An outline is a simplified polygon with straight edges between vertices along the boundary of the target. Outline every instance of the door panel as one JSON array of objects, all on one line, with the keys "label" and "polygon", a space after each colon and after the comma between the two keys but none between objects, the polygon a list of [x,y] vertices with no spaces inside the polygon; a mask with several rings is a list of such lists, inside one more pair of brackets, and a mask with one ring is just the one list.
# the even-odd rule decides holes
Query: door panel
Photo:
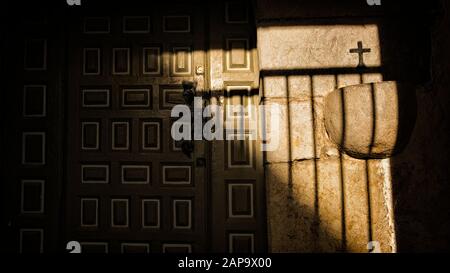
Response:
[{"label": "door panel", "polygon": [[196,143],[194,151],[190,157],[184,154],[171,139],[170,130],[172,123],[170,111],[175,104],[184,104],[182,81],[197,81],[199,91],[204,89],[203,76],[194,74],[194,66],[204,66],[204,38],[202,9],[192,5],[181,5],[159,6],[152,10],[124,10],[120,15],[103,13],[75,16],[72,21],[69,42],[70,61],[69,72],[69,123],[67,211],[67,240],[78,240],[84,245],[100,245],[109,252],[139,252],[188,251],[203,252],[207,250],[206,225],[206,167],[195,165],[195,158],[203,156],[203,142]]},{"label": "door panel", "polygon": [[[266,248],[264,192],[262,153],[260,149],[260,141],[255,137],[249,137],[257,131],[259,96],[259,78],[256,48],[256,31],[253,23],[250,1],[222,1],[210,9],[210,30],[212,34],[210,40],[210,88],[213,94],[212,104],[224,107],[224,141],[213,141],[211,149],[211,174],[212,222],[212,250],[222,252],[263,252]],[[242,108],[226,108],[229,106],[242,106]],[[252,134],[251,128],[255,129]]]}]

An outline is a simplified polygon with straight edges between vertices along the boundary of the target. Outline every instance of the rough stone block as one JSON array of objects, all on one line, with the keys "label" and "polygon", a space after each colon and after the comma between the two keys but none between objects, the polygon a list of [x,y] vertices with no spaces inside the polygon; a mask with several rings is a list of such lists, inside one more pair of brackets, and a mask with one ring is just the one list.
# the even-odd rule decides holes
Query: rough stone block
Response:
[{"label": "rough stone block", "polygon": [[277,97],[280,98],[286,98],[287,96],[287,91],[286,87],[287,77],[285,76],[275,76],[273,77],[265,77],[264,80],[264,97],[271,98]]},{"label": "rough stone block", "polygon": [[270,252],[314,252],[316,243],[313,225],[314,225],[314,168],[313,161],[305,161],[292,166],[286,163],[268,165],[266,169],[267,197],[268,226],[270,242],[269,241]]},{"label": "rough stone block", "polygon": [[364,48],[370,48],[370,52],[364,54],[364,64],[368,67],[379,67],[381,64],[378,28],[376,24],[356,25],[316,25],[278,26],[262,27],[258,28],[258,47],[260,59],[260,68],[264,71],[284,71],[304,69],[310,69],[312,74],[317,69],[354,68],[358,66],[359,62],[359,56],[355,53],[350,53],[350,50],[356,48],[359,41],[361,41]]},{"label": "rough stone block", "polygon": [[299,100],[306,100],[310,99],[313,95],[311,91],[312,79],[312,77],[308,75],[300,75],[296,76],[290,76],[288,77],[289,89],[290,96],[297,98]]}]

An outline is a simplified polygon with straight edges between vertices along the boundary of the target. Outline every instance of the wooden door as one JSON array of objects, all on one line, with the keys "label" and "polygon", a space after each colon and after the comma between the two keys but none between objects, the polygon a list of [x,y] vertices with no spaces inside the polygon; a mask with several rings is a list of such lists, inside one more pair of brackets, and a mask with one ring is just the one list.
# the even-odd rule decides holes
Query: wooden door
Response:
[{"label": "wooden door", "polygon": [[[261,141],[257,135],[259,116],[258,106],[260,101],[259,90],[259,74],[256,47],[256,32],[251,5],[251,1],[222,1],[210,8],[210,53],[209,57],[210,81],[210,88],[212,95],[211,103],[224,107],[224,141],[217,140],[211,143],[211,180],[212,234],[212,250],[221,252],[242,253],[262,252],[266,250],[265,193],[263,175],[263,160],[261,148]],[[232,106],[236,108],[226,108]]]},{"label": "wooden door", "polygon": [[24,8],[23,3],[16,5],[6,2],[2,9],[2,33],[0,65],[2,70],[1,112],[2,127],[0,147],[1,152],[0,193],[0,226],[1,240],[0,253],[32,253],[55,252],[58,248],[61,237],[61,194],[64,178],[64,151],[62,147],[65,137],[63,130],[64,126],[64,93],[61,79],[65,73],[64,64],[64,51],[62,13],[52,13],[46,4],[35,2]]},{"label": "wooden door", "polygon": [[179,142],[174,142],[171,136],[171,110],[174,105],[184,104],[182,81],[196,82],[199,94],[204,90],[204,75],[196,72],[196,67],[205,66],[204,8],[189,2],[184,4],[158,5],[133,9],[127,8],[109,14],[104,9],[94,10],[90,9],[80,17],[78,12],[71,21],[69,44],[69,66],[68,145],[67,230],[66,239],[80,241],[84,252],[94,251],[111,252],[204,252],[208,249],[207,240],[206,168],[203,142],[196,142],[193,153],[189,155],[183,154]]},{"label": "wooden door", "polygon": [[192,154],[183,153],[180,142],[173,142],[170,132],[174,119],[169,116],[173,105],[184,104],[182,81],[195,82],[197,95],[204,97],[204,104],[258,104],[258,70],[254,22],[249,1],[173,1],[162,3],[131,1],[127,3],[83,2],[81,7],[37,3],[26,15],[20,6],[7,14],[6,36],[2,58],[2,70],[11,74],[5,85],[10,92],[1,92],[4,129],[1,135],[3,158],[2,165],[2,202],[1,227],[4,237],[2,250],[6,252],[66,252],[67,241],[79,241],[83,252],[263,252],[266,248],[264,190],[262,175],[262,159],[258,141],[241,140],[235,141],[195,141]]}]

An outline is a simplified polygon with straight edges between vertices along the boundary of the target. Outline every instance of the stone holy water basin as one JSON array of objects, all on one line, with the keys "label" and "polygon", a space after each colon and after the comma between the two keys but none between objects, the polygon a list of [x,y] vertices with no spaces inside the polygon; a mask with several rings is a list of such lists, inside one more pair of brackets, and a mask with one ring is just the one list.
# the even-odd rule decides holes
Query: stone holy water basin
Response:
[{"label": "stone holy water basin", "polygon": [[354,157],[363,159],[378,158],[388,158],[402,151],[408,142],[415,124],[417,112],[417,104],[414,86],[406,83],[401,83],[394,81],[355,85],[342,88],[332,91],[325,99],[325,125],[329,138],[344,152]]}]

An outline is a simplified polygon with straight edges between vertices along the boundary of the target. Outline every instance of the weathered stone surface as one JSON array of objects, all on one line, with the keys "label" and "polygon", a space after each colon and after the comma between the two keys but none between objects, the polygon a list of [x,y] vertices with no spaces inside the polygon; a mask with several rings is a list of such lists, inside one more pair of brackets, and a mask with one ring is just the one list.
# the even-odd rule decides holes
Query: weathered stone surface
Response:
[{"label": "weathered stone surface", "polygon": [[384,172],[389,170],[389,165],[385,165],[384,161],[376,160],[368,161],[356,159],[346,156],[335,158],[284,163],[268,164],[266,168],[268,207],[268,222],[270,241],[270,250],[274,252],[338,252],[343,251],[367,253],[367,245],[372,231],[372,240],[380,242],[381,250],[385,252],[392,252],[395,248],[394,226],[391,213],[393,209],[388,178]]},{"label": "weathered stone surface", "polygon": [[315,182],[317,186],[318,209],[319,223],[319,237],[318,235],[319,249],[322,252],[336,252],[343,251],[342,244],[342,219],[343,221],[342,215],[343,211],[341,199],[341,184],[339,172],[340,168],[339,161],[336,159],[331,159],[327,160],[320,160],[316,162],[317,166],[317,178],[311,177],[309,179]]},{"label": "weathered stone surface", "polygon": [[371,160],[367,161],[367,169],[368,189],[370,189],[370,213],[372,236],[372,241],[376,241],[380,242],[380,250],[384,253],[397,252],[396,235],[394,205],[394,199],[392,188],[391,163],[391,159],[385,159],[381,160]]},{"label": "weathered stone surface", "polygon": [[293,169],[289,163],[271,164],[266,167],[267,198],[268,214],[269,252],[310,252],[316,250],[316,237],[314,223],[315,223],[314,200],[314,178],[314,168],[313,161],[307,161],[296,164]]},{"label": "weathered stone surface", "polygon": [[[344,74],[342,75],[338,75],[337,78],[337,83],[336,87],[339,88],[343,88],[349,86],[361,84],[361,75],[357,74]],[[327,92],[330,93],[332,92]]]},{"label": "weathered stone surface", "polygon": [[359,62],[358,54],[350,53],[349,50],[357,47],[359,40],[363,43],[364,48],[370,48],[372,52],[364,54],[364,62],[367,67],[378,67],[381,65],[380,50],[380,44],[377,25],[373,24],[363,25],[358,25],[332,25],[278,26],[262,27],[258,29],[258,47],[260,58],[260,68],[264,71],[286,71],[294,69],[324,69],[347,68],[355,68]]},{"label": "weathered stone surface", "polygon": [[[276,126],[279,139],[279,145],[277,149],[267,152],[266,162],[273,163],[287,162],[317,158],[326,157],[326,153],[337,154],[332,152],[338,147],[327,138],[325,127],[323,121],[323,98],[318,97],[313,100],[302,101],[291,99],[289,101],[285,99],[272,99],[266,100],[266,105],[278,105],[281,110],[281,115],[279,118],[279,122]],[[268,135],[272,129],[271,119],[270,121],[271,114],[266,112],[266,119],[267,125],[265,129]]]},{"label": "weathered stone surface", "polygon": [[391,81],[379,83],[350,86],[336,90],[327,96],[325,104],[325,123],[329,137],[345,152],[357,158],[386,158],[401,150],[408,141],[415,122],[416,110],[415,91],[412,86]]},{"label": "weathered stone surface", "polygon": [[343,155],[342,161],[343,192],[345,213],[346,249],[351,252],[367,252],[367,244],[370,240],[379,242],[381,252],[386,253],[395,252],[395,229],[394,225],[392,195],[390,169],[390,159],[378,160],[361,160]]},{"label": "weathered stone surface", "polygon": [[[383,75],[380,73],[364,73],[366,74],[362,74],[362,83],[373,83],[382,82],[383,80]],[[346,86],[350,85],[351,84],[347,84]],[[342,87],[337,87],[340,88]]]},{"label": "weathered stone surface", "polygon": [[[434,75],[438,87],[433,89],[436,94],[422,95],[420,101],[421,115],[407,150],[391,159],[361,161],[340,152],[325,130],[325,113],[324,98],[336,89],[363,83],[378,83],[389,80],[404,81],[419,84],[429,81],[429,57],[426,52],[428,44],[424,21],[414,24],[416,16],[411,13],[411,20],[398,20],[398,16],[366,19],[351,16],[359,14],[369,15],[364,9],[354,4],[352,10],[342,3],[335,4],[326,9],[318,9],[324,4],[311,1],[280,1],[274,9],[268,1],[257,1],[258,31],[258,53],[263,78],[266,103],[278,103],[284,106],[280,134],[284,139],[278,151],[267,153],[266,170],[270,251],[331,252],[336,251],[367,252],[367,244],[370,239],[380,242],[382,252],[394,252],[398,249],[405,251],[448,247],[449,222],[444,215],[449,207],[443,196],[448,196],[448,171],[442,171],[449,157],[444,151],[448,144],[448,128],[442,121],[444,109],[448,109],[448,75],[438,71],[448,71],[448,58],[441,60],[441,56],[448,56],[448,35],[443,34],[448,27],[448,12],[445,26],[440,26],[439,41],[434,42],[440,50],[435,62],[440,67],[433,67]],[[410,89],[399,97],[400,112],[398,118],[400,129],[397,133],[396,149],[401,150],[402,142],[407,139],[408,118],[403,116],[406,105],[404,101],[415,97],[414,89]],[[370,48],[372,52],[364,54],[364,64],[371,69],[361,72],[358,68],[358,54],[350,54],[349,50],[356,47],[358,41],[362,41],[364,48]],[[385,138],[380,132],[387,129],[375,122],[377,126],[375,138]],[[369,122],[359,133],[371,133],[373,123]],[[396,12],[407,13],[407,7],[400,5]],[[371,104],[366,105],[365,111],[371,111]],[[341,21],[332,16],[345,16]],[[297,146],[291,145],[297,137]]]},{"label": "weathered stone surface", "polygon": [[312,83],[313,85],[311,76],[307,75],[292,75],[294,76],[289,76],[288,79],[290,94],[300,100],[308,100],[315,96],[311,90]]},{"label": "weathered stone surface", "polygon": [[273,76],[271,77],[265,77],[264,80],[264,84],[263,93],[264,97],[269,98],[286,98],[288,92],[286,88],[287,78],[288,77],[282,76]]},{"label": "weathered stone surface", "polygon": [[312,75],[312,80],[313,92],[314,96],[323,97],[330,93],[331,92],[336,88],[336,79],[335,75],[314,75],[313,77]]},{"label": "weathered stone surface", "polygon": [[345,239],[346,249],[350,252],[367,252],[367,244],[369,240],[368,201],[367,182],[365,161],[351,158],[346,156],[342,156],[342,162],[340,159],[338,164],[342,164],[342,169],[339,170],[339,174],[342,178],[343,216],[345,220]]},{"label": "weathered stone surface", "polygon": [[284,100],[270,100],[266,102],[266,105],[279,105],[281,110],[280,122],[277,124],[270,124],[271,113],[268,113],[267,118],[269,125],[265,129],[270,131],[274,125],[278,126],[279,145],[276,150],[267,152],[267,162],[289,162],[298,159],[309,159],[314,158],[314,141],[312,127],[313,129],[313,121],[311,103],[310,101],[289,101],[289,105],[285,98]]},{"label": "weathered stone surface", "polygon": [[[315,69],[354,67],[358,62],[358,58],[347,51],[356,46],[359,37],[372,48],[372,52],[365,57],[366,64],[379,65],[377,33],[376,28],[363,26],[306,27],[298,26],[283,28],[262,28],[258,29],[259,51],[262,70],[283,72],[311,69],[311,75],[268,75],[263,78],[265,105],[278,104],[282,110],[279,125],[280,144],[277,150],[266,153],[266,173],[270,250],[274,252],[337,252],[341,251],[366,252],[370,228],[375,225],[386,228],[378,238],[384,250],[390,250],[389,245],[392,227],[375,217],[369,221],[369,202],[366,162],[341,155],[336,144],[328,137],[325,126],[325,97],[339,87],[367,82],[381,82],[383,77],[379,73],[357,74],[314,74]],[[269,113],[265,121],[270,122]],[[269,123],[265,130],[272,128]],[[354,37],[354,42],[347,38]],[[372,192],[380,192],[374,188]],[[383,202],[377,205],[383,207]]]}]

